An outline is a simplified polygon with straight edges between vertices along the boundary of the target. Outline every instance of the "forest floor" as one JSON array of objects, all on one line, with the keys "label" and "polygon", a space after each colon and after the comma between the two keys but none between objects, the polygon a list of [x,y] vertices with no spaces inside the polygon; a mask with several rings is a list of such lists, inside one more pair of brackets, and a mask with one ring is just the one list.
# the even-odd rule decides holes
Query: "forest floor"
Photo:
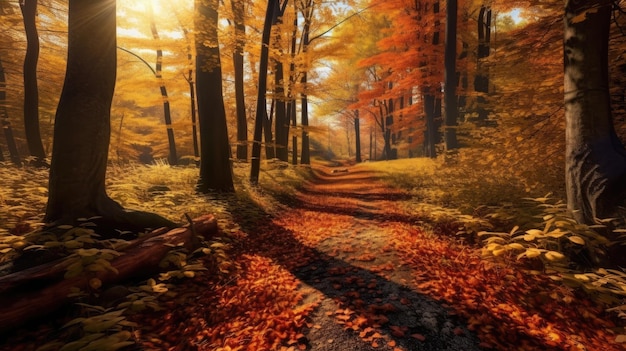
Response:
[{"label": "forest floor", "polygon": [[[239,225],[231,253],[236,270],[226,275],[199,274],[176,285],[177,298],[163,302],[163,311],[135,314],[128,318],[139,325],[133,332],[134,350],[312,350],[316,351],[383,350],[623,350],[611,330],[615,325],[610,314],[583,294],[541,275],[531,274],[520,267],[489,262],[482,259],[480,248],[465,244],[452,234],[426,230],[417,218],[401,206],[411,196],[382,182],[376,172],[365,167],[338,165],[315,167],[312,178],[293,196],[285,196],[273,211],[254,205],[230,210],[233,218]],[[58,326],[48,324],[35,331],[19,331],[0,350],[34,349],[33,340],[41,340]]]}]

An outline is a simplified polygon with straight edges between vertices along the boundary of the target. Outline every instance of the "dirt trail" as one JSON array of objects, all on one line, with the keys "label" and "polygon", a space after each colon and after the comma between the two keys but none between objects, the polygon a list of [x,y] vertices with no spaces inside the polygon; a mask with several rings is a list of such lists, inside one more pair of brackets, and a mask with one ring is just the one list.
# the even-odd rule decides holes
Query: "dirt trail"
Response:
[{"label": "dirt trail", "polygon": [[391,240],[396,227],[421,229],[399,210],[396,201],[406,199],[406,194],[392,191],[376,178],[376,174],[343,167],[318,169],[314,180],[307,185],[289,211],[277,220],[280,225],[292,231],[296,238],[316,251],[315,257],[305,266],[291,271],[302,283],[301,290],[306,296],[305,302],[315,301],[320,304],[310,315],[311,321],[305,334],[310,350],[478,350],[479,341],[450,310],[420,292],[413,282],[416,272],[402,261]]}]

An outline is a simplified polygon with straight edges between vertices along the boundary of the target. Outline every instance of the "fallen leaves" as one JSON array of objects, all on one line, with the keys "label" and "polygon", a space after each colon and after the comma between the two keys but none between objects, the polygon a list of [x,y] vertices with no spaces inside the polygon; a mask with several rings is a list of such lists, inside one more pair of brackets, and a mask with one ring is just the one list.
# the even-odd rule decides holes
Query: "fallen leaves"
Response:
[{"label": "fallen leaves", "polygon": [[[394,231],[393,243],[405,262],[422,273],[415,276],[415,282],[421,291],[446,303],[455,312],[467,319],[468,329],[476,332],[481,340],[480,346],[487,349],[509,349],[513,345],[522,350],[563,349],[577,349],[582,345],[588,349],[621,350],[621,346],[612,342],[612,333],[608,330],[614,326],[604,315],[602,308],[582,296],[573,296],[571,292],[558,283],[542,275],[530,275],[511,267],[503,267],[481,260],[480,253],[450,242],[446,237],[436,238],[425,234],[406,224],[404,229]],[[453,334],[462,335],[464,330],[457,328]],[[571,338],[573,329],[577,331],[578,338]]]},{"label": "fallen leaves", "polygon": [[[339,308],[328,311],[326,315],[335,325],[374,347],[406,351],[406,345],[434,342],[436,337],[425,329],[401,324],[396,316],[414,308],[414,302],[404,296],[383,296],[382,287],[386,281],[383,275],[391,272],[402,264],[413,269],[414,286],[419,286],[419,293],[433,297],[449,307],[451,315],[457,315],[467,322],[467,327],[450,327],[449,335],[462,337],[474,332],[481,338],[479,346],[485,349],[553,350],[619,350],[620,346],[613,343],[615,337],[606,330],[613,326],[602,314],[602,308],[566,290],[559,290],[559,285],[551,280],[526,274],[511,267],[502,267],[483,261],[479,253],[448,238],[425,233],[403,217],[376,213],[382,221],[374,221],[377,233],[384,233],[385,242],[379,247],[361,247],[363,242],[356,242],[358,226],[353,215],[358,204],[355,198],[315,194],[302,195],[304,206],[282,213],[281,217],[260,221],[242,242],[238,261],[240,269],[227,280],[212,280],[199,274],[194,279],[193,293],[185,298],[180,305],[168,307],[169,313],[155,314],[144,324],[152,326],[140,331],[137,338],[145,348],[164,349],[176,347],[203,350],[270,350],[293,351],[306,349],[311,335],[319,335],[322,343],[339,345],[340,340],[323,335],[322,325],[307,320],[317,303],[303,303],[299,282],[291,272],[313,262],[308,269],[316,274],[316,282],[328,284],[327,294],[332,294]],[[336,261],[346,261],[360,267],[317,264],[322,245],[328,245],[326,253]],[[402,262],[375,262],[380,252],[401,256]],[[374,278],[363,278],[358,269],[378,274]]]}]

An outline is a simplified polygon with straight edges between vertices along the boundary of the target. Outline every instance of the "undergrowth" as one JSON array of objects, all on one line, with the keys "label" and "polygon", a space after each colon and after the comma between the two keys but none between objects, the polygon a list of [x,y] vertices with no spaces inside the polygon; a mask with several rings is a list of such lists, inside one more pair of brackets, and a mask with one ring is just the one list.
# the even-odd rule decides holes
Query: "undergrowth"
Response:
[{"label": "undergrowth", "polygon": [[[626,271],[620,268],[604,267],[607,249],[614,245],[623,245],[623,234],[626,229],[617,227],[615,219],[604,219],[592,226],[577,223],[568,211],[562,200],[563,193],[543,195],[552,188],[559,189],[563,186],[548,183],[538,172],[534,177],[484,168],[482,162],[461,152],[454,155],[448,155],[434,159],[421,158],[364,164],[360,166],[375,170],[380,173],[385,181],[392,186],[410,192],[412,199],[404,203],[406,210],[420,220],[423,225],[440,234],[455,235],[461,240],[480,246],[486,259],[508,265],[516,264],[531,274],[543,274],[571,288],[579,289],[606,306],[608,311],[616,312],[620,318],[626,319]],[[626,330],[622,330],[616,340],[620,342],[626,342]],[[605,235],[612,232],[615,240],[608,240]]]},{"label": "undergrowth", "polygon": [[[109,262],[121,253],[116,251],[128,243],[124,238],[100,241],[97,227],[88,219],[82,219],[77,226],[60,226],[51,231],[43,225],[42,220],[47,200],[47,170],[27,167],[17,168],[0,163],[0,177],[6,181],[0,191],[0,274],[8,272],[12,264],[25,255],[46,260],[62,258],[66,279],[82,274],[93,276],[89,281],[88,291],[75,289],[73,296],[79,302],[76,317],[65,324],[57,333],[57,339],[47,342],[39,350],[115,350],[133,344],[133,331],[138,327],[129,318],[133,313],[161,309],[164,303],[171,305],[177,294],[176,289],[179,281],[203,274],[212,274],[218,281],[236,273],[238,265],[228,254],[243,234],[239,226],[279,209],[278,197],[292,194],[309,173],[309,167],[294,167],[278,161],[268,161],[263,164],[259,187],[252,187],[247,180],[249,165],[235,163],[233,168],[237,194],[196,194],[195,187],[199,170],[194,167],[173,167],[161,162],[151,165],[129,164],[110,164],[107,173],[107,193],[127,209],[153,212],[181,224],[186,224],[188,219],[211,213],[218,219],[219,235],[208,242],[203,242],[195,252],[189,252],[182,248],[173,248],[161,263],[165,272],[146,281],[123,287],[105,287],[95,274],[101,271],[116,271]],[[117,290],[112,301],[110,295],[111,289]]]}]

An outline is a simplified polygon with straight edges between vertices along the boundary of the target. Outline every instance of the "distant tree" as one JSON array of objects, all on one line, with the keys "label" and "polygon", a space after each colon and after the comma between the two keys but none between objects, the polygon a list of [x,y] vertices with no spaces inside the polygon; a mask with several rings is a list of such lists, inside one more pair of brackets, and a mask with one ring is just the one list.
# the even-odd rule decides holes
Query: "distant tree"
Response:
[{"label": "distant tree", "polygon": [[267,6],[264,25],[262,35],[262,42],[260,59],[259,64],[259,75],[256,114],[255,118],[250,177],[249,179],[252,184],[257,184],[259,179],[261,151],[261,142],[263,131],[263,123],[266,118],[267,110],[266,98],[267,76],[269,61],[269,46],[272,23],[273,16],[278,4],[278,0],[269,0]]},{"label": "distant tree", "polygon": [[355,110],[354,112],[354,116],[355,140],[356,147],[355,150],[356,156],[356,160],[354,160],[358,163],[362,162],[361,153],[360,129],[360,125],[359,110]]},{"label": "distant tree", "polygon": [[[308,67],[302,71],[300,82],[303,86],[303,90],[300,94],[301,106],[301,117],[302,135],[301,148],[302,146],[300,164],[310,164],[310,140],[308,126],[309,128],[308,97],[307,92],[308,74]],[[306,58],[307,53],[308,53],[311,40],[310,38],[311,26],[315,10],[318,5],[314,0],[306,0],[301,2],[302,4],[300,9],[303,20],[303,24],[301,41],[302,53]]]},{"label": "distant tree", "polygon": [[189,67],[185,79],[187,82],[189,87],[190,101],[190,111],[192,127],[192,137],[194,156],[196,165],[199,164],[200,158],[197,125],[197,116],[196,97],[194,75],[194,60],[192,47],[193,43],[187,28],[183,23],[174,5],[170,3],[179,23],[179,25],[188,43],[187,48],[187,58]]},{"label": "distant tree", "polygon": [[21,0],[19,4],[22,13],[27,41],[23,75],[24,79],[24,120],[25,134],[30,155],[35,157],[35,164],[44,165],[46,156],[41,137],[39,123],[39,94],[37,78],[37,70],[39,54],[39,37],[36,24],[37,6],[37,0]]},{"label": "distant tree", "polygon": [[248,128],[247,124],[245,100],[244,89],[244,56],[245,34],[245,21],[244,23],[245,8],[243,0],[231,0],[232,9],[235,34],[235,45],[233,53],[233,58],[235,85],[235,97],[237,120],[237,147],[236,156],[238,160],[247,161],[248,153]]},{"label": "distant tree", "polygon": [[[287,94],[287,104],[286,108],[287,112],[287,121],[291,121],[291,127],[294,131],[297,126],[297,118],[296,114],[297,110],[296,105],[295,95],[293,91],[296,81],[296,66],[295,61],[297,42],[298,16],[297,15],[297,2],[293,1],[294,16],[293,17],[293,27],[291,35],[290,53],[291,59],[289,70],[289,88]],[[295,131],[292,135],[292,165],[297,165],[298,161],[298,137]]]},{"label": "distant tree", "polygon": [[456,132],[456,128],[458,120],[458,105],[456,93],[457,81],[456,61],[457,59],[457,0],[447,0],[447,4],[445,38],[445,56],[444,83],[445,89],[444,94],[445,116],[445,120],[444,139],[447,151],[458,147]]},{"label": "distant tree", "polygon": [[200,178],[197,187],[198,191],[204,193],[211,191],[230,192],[234,191],[231,162],[230,157],[231,153],[228,137],[228,133],[222,87],[222,76],[218,35],[218,12],[219,0],[195,0],[195,11],[194,24],[196,32],[195,41],[197,55],[196,60],[196,84],[201,147]]},{"label": "distant tree", "polygon": [[565,76],[566,157],[566,180],[568,207],[580,223],[593,224],[596,220],[615,216],[619,205],[623,203],[626,196],[626,150],[616,134],[612,118],[609,89],[608,51],[612,0],[579,1],[575,0],[567,0],[565,8],[564,62]]},{"label": "distant tree", "polygon": [[54,137],[49,182],[49,196],[45,217],[46,222],[58,224],[75,222],[77,218],[101,217],[119,229],[136,230],[165,226],[171,227],[175,224],[155,214],[140,212],[129,212],[107,195],[105,188],[105,179],[110,138],[110,111],[116,79],[116,0],[93,1],[79,0],[70,0],[68,18],[68,46],[66,75],[55,119]]},{"label": "distant tree", "polygon": [[18,151],[9,117],[9,115],[6,103],[7,98],[6,93],[6,77],[4,69],[2,62],[2,58],[0,58],[0,125],[4,131],[5,136],[10,157],[12,163],[20,167],[22,163]]},{"label": "distant tree", "polygon": [[269,114],[265,109],[265,116],[263,122],[263,131],[265,146],[266,155],[266,159],[271,159],[275,158],[275,143],[273,134],[272,129],[274,112],[276,104],[276,99],[273,99],[271,105]]},{"label": "distant tree", "polygon": [[[274,58],[274,89],[275,133],[275,156],[282,161],[288,162],[289,155],[288,148],[290,123],[288,116],[287,96],[284,81],[284,66],[280,56],[283,54],[283,49],[278,45],[281,41],[281,32],[277,29],[273,43],[277,46],[276,51],[280,53],[279,57]],[[285,12],[288,1],[285,0],[281,6],[276,10],[273,19],[273,25],[277,25],[282,22],[282,18]]]},{"label": "distant tree", "polygon": [[172,123],[169,99],[166,86],[162,76],[163,57],[163,53],[160,47],[160,39],[154,18],[154,14],[151,2],[147,1],[150,21],[150,27],[152,35],[158,46],[156,53],[156,63],[155,76],[159,84],[160,91],[163,98],[164,121],[166,125],[169,148],[168,161],[170,165],[176,165],[178,161],[175,139]]},{"label": "distant tree", "polygon": [[487,66],[484,61],[490,56],[491,48],[491,34],[492,10],[484,5],[480,7],[477,24],[478,42],[477,52],[478,66],[474,81],[474,90],[480,94],[477,98],[477,106],[478,120],[483,121],[487,119],[489,112],[486,107],[487,101],[485,96],[489,91],[489,74]]}]

